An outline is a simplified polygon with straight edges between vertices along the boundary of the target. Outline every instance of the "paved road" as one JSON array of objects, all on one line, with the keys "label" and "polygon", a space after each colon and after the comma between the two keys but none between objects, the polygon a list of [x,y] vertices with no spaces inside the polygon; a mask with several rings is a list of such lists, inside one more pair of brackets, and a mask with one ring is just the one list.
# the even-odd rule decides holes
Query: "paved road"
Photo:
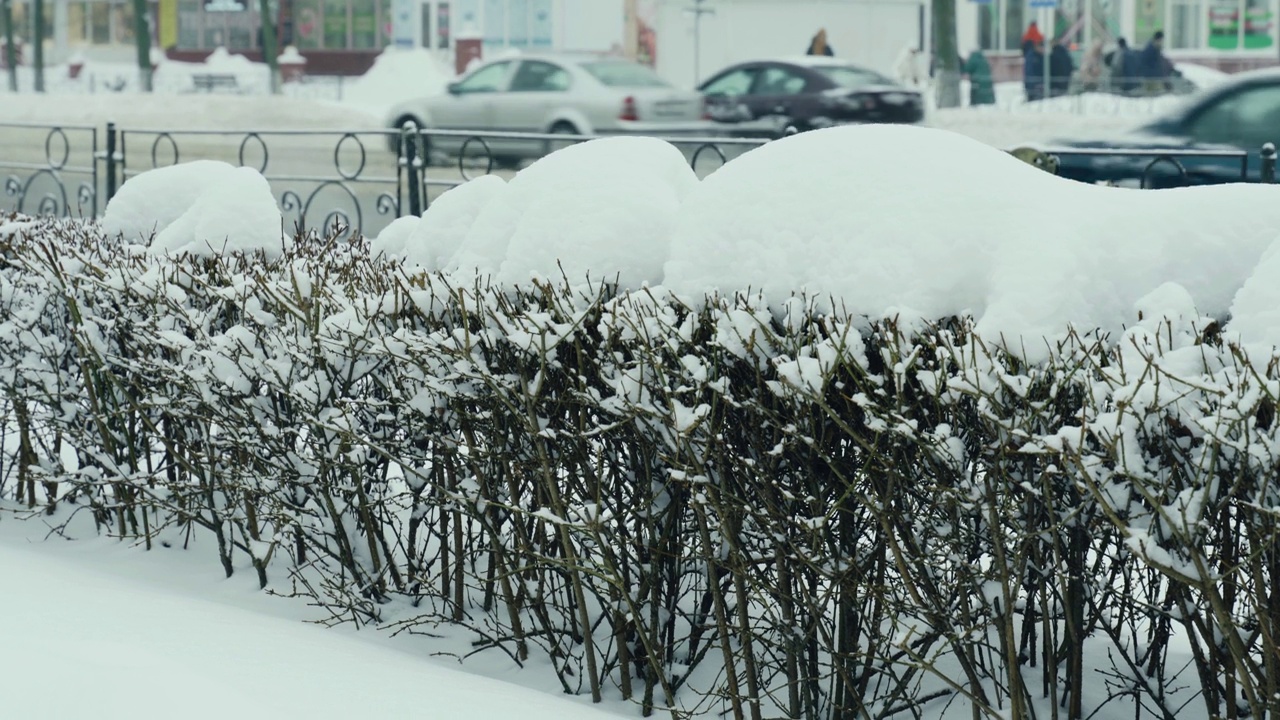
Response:
[{"label": "paved road", "polygon": [[[395,156],[389,151],[385,137],[376,133],[309,132],[304,134],[267,131],[259,134],[236,134],[127,132],[116,155],[123,158],[124,178],[149,169],[197,159],[211,159],[258,168],[270,181],[288,224],[305,218],[305,226],[329,225],[339,212],[367,236],[375,236],[402,211],[408,212],[406,179],[398,176]],[[0,175],[6,187],[0,198],[0,210],[22,209],[27,212],[67,207],[75,214],[102,213],[106,191],[105,134],[99,129],[95,138],[90,129],[69,129],[57,133],[41,128],[0,125]],[[466,161],[443,159],[426,170],[428,203],[450,187],[486,172],[486,164],[479,157]],[[703,151],[695,167],[699,176],[707,175],[722,164],[715,152]],[[514,173],[508,170],[492,171],[508,180]],[[696,147],[684,148],[690,160]]]}]

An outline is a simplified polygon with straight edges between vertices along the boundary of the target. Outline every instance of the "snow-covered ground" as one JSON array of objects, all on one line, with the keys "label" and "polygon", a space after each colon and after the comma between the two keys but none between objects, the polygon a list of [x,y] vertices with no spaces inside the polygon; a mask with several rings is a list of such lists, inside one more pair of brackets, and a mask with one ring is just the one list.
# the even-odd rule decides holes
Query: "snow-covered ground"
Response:
[{"label": "snow-covered ground", "polygon": [[[247,573],[223,580],[191,552],[161,548],[149,553],[103,538],[45,541],[41,521],[21,522],[0,512],[0,572],[5,590],[0,593],[0,685],[4,718],[87,718],[143,720],[180,717],[201,720],[207,718],[346,719],[371,717],[584,720],[637,716],[636,710],[620,703],[593,707],[588,699],[564,697],[477,675],[474,661],[461,671],[455,659],[431,656],[421,642],[310,624],[322,617],[301,603],[280,600],[259,592]],[[463,642],[454,649],[431,645],[430,653],[467,650]]]}]

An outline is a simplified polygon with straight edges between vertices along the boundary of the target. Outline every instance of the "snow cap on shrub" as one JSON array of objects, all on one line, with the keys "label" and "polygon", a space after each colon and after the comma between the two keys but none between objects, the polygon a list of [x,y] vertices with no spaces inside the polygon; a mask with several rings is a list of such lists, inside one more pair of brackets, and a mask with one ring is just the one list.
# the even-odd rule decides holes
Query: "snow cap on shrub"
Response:
[{"label": "snow cap on shrub", "polygon": [[408,265],[431,271],[440,270],[462,245],[469,231],[483,209],[506,189],[507,183],[498,175],[484,175],[448,190],[431,203],[408,238],[400,255]]},{"label": "snow cap on shrub", "polygon": [[751,151],[706,178],[685,202],[673,238],[664,284],[691,299],[715,290],[725,293],[761,288],[775,304],[795,292],[832,298],[836,307],[875,319],[894,316],[929,319],[972,313],[983,336],[1027,352],[1028,360],[1044,356],[1048,341],[1064,336],[1070,326],[1114,332],[1135,321],[1135,302],[1168,281],[1182,286],[1203,314],[1222,315],[1280,226],[1280,188],[1260,185],[1203,187],[1158,191],[1097,187],[1052,176],[991,147],[950,132],[910,126],[870,125],[820,130],[781,140]]},{"label": "snow cap on shrub", "polygon": [[145,244],[189,210],[197,200],[212,187],[235,175],[235,167],[225,162],[210,160],[198,160],[147,171],[128,179],[108,202],[101,221],[103,229],[109,237],[123,236],[126,241]]},{"label": "snow cap on shrub", "polygon": [[266,179],[256,169],[241,167],[202,193],[185,213],[156,236],[151,248],[154,253],[191,253],[197,255],[219,255],[227,253],[263,251],[270,257],[278,257],[291,241],[283,233],[283,218]]},{"label": "snow cap on shrub", "polygon": [[572,284],[588,279],[617,280],[626,289],[660,281],[669,246],[670,233],[681,203],[699,183],[683,154],[669,143],[652,138],[620,137],[595,140],[573,145],[542,158],[512,178],[506,190],[484,207],[448,267],[495,272],[500,283],[525,283],[532,277],[559,278],[562,270]]}]

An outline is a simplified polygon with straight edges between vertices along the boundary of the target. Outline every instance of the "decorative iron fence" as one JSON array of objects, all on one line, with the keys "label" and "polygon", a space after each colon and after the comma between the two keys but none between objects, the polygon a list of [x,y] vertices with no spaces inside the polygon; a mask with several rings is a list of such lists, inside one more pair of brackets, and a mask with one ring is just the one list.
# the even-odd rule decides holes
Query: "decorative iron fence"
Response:
[{"label": "decorative iron fence", "polygon": [[[145,171],[198,159],[211,159],[257,169],[269,181],[287,220],[302,228],[325,228],[374,236],[398,216],[420,214],[444,191],[486,173],[513,173],[523,164],[561,147],[595,138],[582,135],[448,131],[411,128],[338,131],[292,130],[179,130],[106,127],[104,149],[99,149],[99,129],[88,126],[49,126],[11,123],[0,124],[0,171],[5,179],[0,208],[33,214],[98,216],[123,182]],[[1090,182],[1130,181],[1143,187],[1168,187],[1211,182],[1276,182],[1276,149],[1270,142],[1256,154],[1240,150],[1105,149],[1061,148],[1039,149],[1037,163],[1052,157],[1051,169],[1063,177]],[[770,141],[719,137],[662,137],[683,151],[695,173],[702,177],[744,152]]]},{"label": "decorative iron fence", "polygon": [[0,175],[3,179],[3,196],[0,200],[0,208],[36,215],[97,215],[99,210],[98,163],[98,128],[71,125],[51,126],[20,123],[0,123]]},{"label": "decorative iron fence", "polygon": [[233,165],[254,168],[269,181],[288,222],[302,228],[342,226],[342,233],[358,230],[370,234],[402,214],[405,176],[395,156],[385,150],[394,131],[198,130],[118,129],[108,124],[108,138],[118,138],[117,161],[109,165],[107,173],[112,195],[117,171],[121,182],[148,170],[175,165],[191,159],[220,160]]}]

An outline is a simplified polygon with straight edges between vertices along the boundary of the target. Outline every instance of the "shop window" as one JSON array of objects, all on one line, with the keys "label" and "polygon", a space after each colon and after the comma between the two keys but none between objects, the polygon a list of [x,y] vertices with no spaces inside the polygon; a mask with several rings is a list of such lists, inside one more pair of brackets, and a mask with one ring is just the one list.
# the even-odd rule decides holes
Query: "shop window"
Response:
[{"label": "shop window", "polygon": [[348,8],[346,0],[324,0],[323,35],[323,47],[329,49],[348,49],[348,31],[349,27]]},{"label": "shop window", "polygon": [[1197,0],[1174,0],[1170,7],[1169,24],[1166,36],[1166,41],[1168,49],[1200,49],[1205,44],[1205,29],[1202,19],[1206,16],[1202,3]]},{"label": "shop window", "polygon": [[69,2],[68,7],[68,17],[67,40],[70,45],[81,45],[87,43],[89,39],[87,31],[87,11],[85,2]]},{"label": "shop window", "polygon": [[378,47],[378,40],[377,5],[375,0],[351,0],[351,38],[352,42],[351,47],[359,49],[370,49]]},{"label": "shop window", "polygon": [[322,32],[321,19],[323,10],[321,0],[295,0],[294,4],[295,22],[295,44],[300,49],[316,49],[321,47],[321,38]]},{"label": "shop window", "polygon": [[90,32],[91,42],[95,44],[109,44],[112,38],[111,13],[111,6],[104,2],[92,2],[88,3],[90,18]]},{"label": "shop window", "polygon": [[178,16],[178,46],[185,49],[194,49],[200,47],[200,14],[194,11],[180,10]]},{"label": "shop window", "polygon": [[436,8],[437,17],[436,28],[437,36],[436,47],[439,49],[449,49],[451,41],[451,26],[450,3],[446,2],[438,2]]},{"label": "shop window", "polygon": [[132,4],[116,4],[111,7],[112,23],[112,42],[120,44],[133,44],[135,39],[134,14]]}]

